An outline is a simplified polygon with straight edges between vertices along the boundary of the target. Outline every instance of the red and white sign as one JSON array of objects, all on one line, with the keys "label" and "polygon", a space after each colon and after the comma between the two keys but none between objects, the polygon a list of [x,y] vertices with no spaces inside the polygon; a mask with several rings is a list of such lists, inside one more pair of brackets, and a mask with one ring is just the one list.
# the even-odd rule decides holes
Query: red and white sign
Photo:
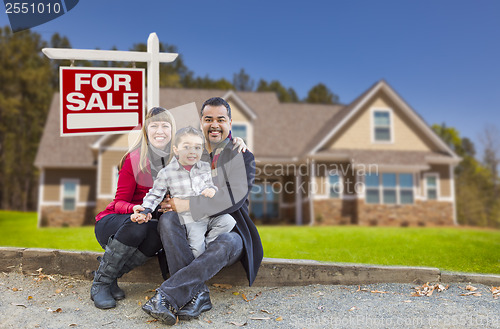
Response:
[{"label": "red and white sign", "polygon": [[144,105],[144,85],[145,69],[104,68],[92,68],[60,67],[61,119],[61,136],[123,133],[131,130],[143,122]]}]

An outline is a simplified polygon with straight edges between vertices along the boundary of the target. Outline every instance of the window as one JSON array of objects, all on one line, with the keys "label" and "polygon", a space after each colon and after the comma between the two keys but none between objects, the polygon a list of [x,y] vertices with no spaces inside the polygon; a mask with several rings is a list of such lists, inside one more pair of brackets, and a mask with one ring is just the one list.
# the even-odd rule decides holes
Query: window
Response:
[{"label": "window", "polygon": [[396,196],[396,174],[392,173],[386,173],[382,174],[383,196],[383,203],[386,204],[395,204],[397,203]]},{"label": "window", "polygon": [[380,203],[379,188],[379,175],[377,174],[367,174],[365,178],[366,192],[366,202],[372,204],[376,204]]},{"label": "window", "polygon": [[275,191],[279,191],[279,186],[274,186],[277,182],[273,183],[267,182],[261,183],[255,183],[250,193],[250,211],[255,218],[279,218],[279,194]]},{"label": "window", "polygon": [[413,204],[414,202],[413,191],[413,174],[399,174],[399,185],[400,203],[403,204]]},{"label": "window", "polygon": [[247,145],[248,143],[248,134],[247,127],[245,124],[241,124],[233,123],[232,126],[231,130],[231,134],[233,138],[238,137],[242,138]]},{"label": "window", "polygon": [[426,191],[426,195],[428,200],[437,200],[438,198],[438,175],[436,174],[426,174],[425,177]]},{"label": "window", "polygon": [[77,191],[78,181],[76,180],[72,180],[64,179],[61,181],[62,189],[62,207],[64,211],[73,211],[76,209],[77,195]]},{"label": "window", "polygon": [[342,189],[339,175],[335,173],[330,173],[329,176],[329,197],[332,198],[340,198],[341,192]]},{"label": "window", "polygon": [[382,173],[381,175],[375,174],[367,174],[365,177],[365,194],[366,192],[365,201],[369,204],[414,204],[414,191],[413,174],[409,173]]},{"label": "window", "polygon": [[373,112],[374,132],[374,141],[379,142],[388,142],[392,141],[391,132],[391,117],[390,119],[391,112],[386,110],[377,110]]},{"label": "window", "polygon": [[119,176],[119,171],[118,166],[114,166],[112,169],[112,191],[114,195],[116,193]]}]

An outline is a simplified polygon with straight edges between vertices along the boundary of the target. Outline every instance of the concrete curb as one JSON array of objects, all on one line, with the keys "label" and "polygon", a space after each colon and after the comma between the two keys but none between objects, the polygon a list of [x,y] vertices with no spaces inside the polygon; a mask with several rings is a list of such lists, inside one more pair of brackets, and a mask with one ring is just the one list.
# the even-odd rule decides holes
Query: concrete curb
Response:
[{"label": "concrete curb", "polygon": [[[378,283],[412,283],[419,284],[427,282],[459,282],[478,283],[487,285],[500,286],[500,275],[442,272],[438,268],[387,266],[320,262],[311,260],[296,260],[264,258],[257,278],[254,283],[255,286],[300,286],[314,284],[360,285]],[[43,274],[55,274],[66,275],[88,280],[92,279],[92,272],[99,266],[96,258],[103,254],[96,252],[87,252],[26,248],[0,247],[0,271],[7,272],[19,270],[26,274],[34,274],[39,268],[43,268]],[[125,275],[121,280],[133,282],[150,282],[159,284],[163,281],[156,258],[152,258],[147,263]],[[246,273],[239,262],[229,267],[224,269],[208,282],[211,283],[223,283],[235,285],[247,285]]]}]

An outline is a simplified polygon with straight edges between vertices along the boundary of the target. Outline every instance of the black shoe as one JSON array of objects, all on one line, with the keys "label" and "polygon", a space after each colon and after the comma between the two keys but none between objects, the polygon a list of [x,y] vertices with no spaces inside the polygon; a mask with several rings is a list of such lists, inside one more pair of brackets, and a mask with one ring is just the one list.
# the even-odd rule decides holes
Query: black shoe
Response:
[{"label": "black shoe", "polygon": [[155,295],[145,303],[145,304],[142,308],[146,313],[155,318],[164,322],[168,325],[173,325],[178,321],[175,314],[175,310],[161,293],[158,290]]},{"label": "black shoe", "polygon": [[182,308],[177,312],[179,319],[186,320],[190,320],[193,318],[197,318],[202,312],[206,312],[212,308],[211,300],[210,299],[209,292],[203,292],[205,291],[199,293],[189,302]]},{"label": "black shoe", "polygon": [[117,279],[115,279],[110,285],[110,292],[114,299],[117,300],[121,300],[125,298],[125,292],[119,287],[117,283]]},{"label": "black shoe", "polygon": [[102,309],[107,309],[116,307],[116,302],[111,294],[110,289],[110,285],[105,283],[97,282],[94,281],[91,287],[91,299],[93,300],[96,307]]}]

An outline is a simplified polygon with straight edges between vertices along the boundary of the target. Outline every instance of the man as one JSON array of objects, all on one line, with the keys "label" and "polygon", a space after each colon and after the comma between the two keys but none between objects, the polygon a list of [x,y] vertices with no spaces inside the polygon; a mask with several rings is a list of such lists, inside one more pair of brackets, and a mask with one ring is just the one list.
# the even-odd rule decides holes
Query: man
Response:
[{"label": "man", "polygon": [[[174,211],[167,212],[161,216],[158,228],[166,254],[168,268],[171,276],[157,289],[157,293],[143,306],[143,310],[155,318],[159,319],[170,325],[176,324],[176,315],[181,319],[188,320],[199,316],[202,312],[210,310],[212,306],[209,295],[209,291],[204,282],[216,275],[223,267],[231,265],[240,260],[246,271],[250,286],[254,281],[263,256],[263,250],[259,234],[248,213],[248,198],[255,176],[255,165],[253,153],[247,151],[241,154],[231,148],[233,143],[229,143],[232,120],[230,106],[223,98],[215,97],[206,101],[201,108],[201,126],[207,142],[206,146],[210,154],[213,181],[219,189],[213,198],[206,198],[202,196],[192,197],[188,200],[172,199],[168,202]],[[222,234],[214,241],[208,245],[205,252],[195,259],[187,242],[185,228],[180,224],[177,214],[189,210],[194,220],[200,219],[206,216],[216,216],[229,213],[235,220],[236,224],[232,232]]]}]

